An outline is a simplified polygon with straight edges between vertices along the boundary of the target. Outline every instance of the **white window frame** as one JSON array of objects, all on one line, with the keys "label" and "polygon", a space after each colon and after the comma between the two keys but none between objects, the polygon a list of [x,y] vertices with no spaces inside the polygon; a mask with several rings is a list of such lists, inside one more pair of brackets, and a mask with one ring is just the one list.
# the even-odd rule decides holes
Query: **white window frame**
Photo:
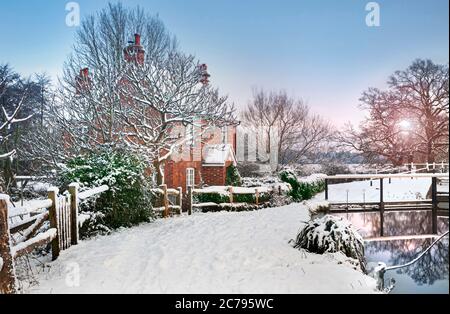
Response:
[{"label": "white window frame", "polygon": [[188,186],[194,187],[195,185],[195,168],[187,168],[186,171],[186,187],[190,187]]}]

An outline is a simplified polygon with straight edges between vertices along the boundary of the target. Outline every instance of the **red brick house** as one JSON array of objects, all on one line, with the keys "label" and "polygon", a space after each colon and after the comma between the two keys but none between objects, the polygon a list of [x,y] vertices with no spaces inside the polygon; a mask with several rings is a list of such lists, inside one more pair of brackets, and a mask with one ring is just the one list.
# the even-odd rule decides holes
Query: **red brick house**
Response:
[{"label": "red brick house", "polygon": [[186,143],[177,151],[173,153],[164,165],[165,184],[170,188],[182,187],[185,192],[188,186],[198,187],[202,186],[225,185],[227,168],[237,164],[235,155],[236,147],[236,126],[229,126],[221,128],[215,127],[211,127],[208,129],[203,129],[203,125],[200,123],[194,127],[180,127],[177,132],[199,132],[197,136],[190,143]]}]

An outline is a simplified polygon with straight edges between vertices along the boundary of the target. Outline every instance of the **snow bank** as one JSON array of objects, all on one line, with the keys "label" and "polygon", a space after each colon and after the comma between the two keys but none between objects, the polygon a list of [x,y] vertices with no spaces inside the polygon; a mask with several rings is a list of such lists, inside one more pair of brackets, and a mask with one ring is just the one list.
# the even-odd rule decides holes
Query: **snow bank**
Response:
[{"label": "snow bank", "polygon": [[[37,275],[40,285],[25,290],[31,293],[226,293],[375,293],[375,280],[363,274],[341,260],[336,254],[319,255],[297,250],[287,243],[297,234],[299,222],[309,220],[308,208],[297,203],[282,207],[265,209],[258,211],[233,213],[225,212],[198,214],[163,220],[116,232],[108,236],[95,238],[81,243],[65,251],[58,260],[49,264],[51,269]],[[79,286],[67,286],[66,277],[73,268],[75,264],[80,271]]]}]

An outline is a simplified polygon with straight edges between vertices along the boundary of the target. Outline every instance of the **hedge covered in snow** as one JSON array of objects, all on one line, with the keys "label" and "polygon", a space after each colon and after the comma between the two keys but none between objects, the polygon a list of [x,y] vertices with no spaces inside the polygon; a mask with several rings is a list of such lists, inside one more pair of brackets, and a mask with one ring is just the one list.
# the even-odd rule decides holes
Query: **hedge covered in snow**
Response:
[{"label": "hedge covered in snow", "polygon": [[348,257],[357,260],[362,271],[365,271],[364,244],[363,239],[353,227],[350,222],[341,217],[337,217],[330,215],[326,215],[326,216],[309,221],[297,236],[294,247],[300,249],[305,249],[310,252],[319,254],[340,252],[344,254]]},{"label": "hedge covered in snow", "polygon": [[312,198],[316,194],[324,191],[325,187],[325,180],[326,175],[322,174],[314,174],[310,176],[303,178],[299,178],[295,173],[295,172],[289,169],[285,169],[280,172],[280,177],[282,181],[288,183],[292,188],[289,194],[293,199],[295,201],[299,201],[308,200]]},{"label": "hedge covered in snow", "polygon": [[76,182],[80,184],[81,190],[106,185],[111,188],[107,191],[99,194],[98,198],[94,198],[80,204],[81,210],[89,217],[79,232],[81,236],[88,236],[98,232],[103,233],[108,230],[123,227],[127,227],[150,220],[152,213],[150,183],[145,176],[146,164],[140,158],[128,153],[106,151],[77,157],[69,161],[59,178],[62,191],[70,182]]}]

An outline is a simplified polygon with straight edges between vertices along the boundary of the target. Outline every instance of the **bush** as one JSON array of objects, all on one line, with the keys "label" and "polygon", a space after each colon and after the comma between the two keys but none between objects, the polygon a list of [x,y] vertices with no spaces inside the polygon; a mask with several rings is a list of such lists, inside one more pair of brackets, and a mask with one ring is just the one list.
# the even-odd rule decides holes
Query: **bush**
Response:
[{"label": "bush", "polygon": [[230,201],[229,196],[227,195],[222,194],[218,193],[201,193],[203,194],[198,194],[194,195],[194,202],[197,203],[207,203],[212,202],[218,204],[225,203],[229,203]]},{"label": "bush", "polygon": [[349,222],[343,218],[327,215],[321,218],[318,218],[307,223],[297,236],[294,247],[300,249],[305,249],[310,252],[319,254],[340,252],[344,254],[348,257],[357,260],[362,271],[365,271],[364,242],[362,238]]},{"label": "bush", "polygon": [[62,187],[66,187],[70,182],[78,182],[82,188],[91,188],[103,185],[108,185],[111,189],[99,195],[96,201],[84,206],[83,210],[89,211],[95,213],[99,212],[103,215],[95,215],[97,221],[108,228],[129,227],[136,224],[149,221],[152,215],[150,184],[144,175],[146,167],[144,162],[137,157],[129,154],[117,152],[108,152],[73,158],[67,165],[67,168],[63,171],[60,179]]},{"label": "bush", "polygon": [[257,177],[261,175],[259,171],[260,171],[260,168],[258,164],[251,162],[239,162],[237,168],[238,166],[238,170],[241,176],[246,177]]},{"label": "bush", "polygon": [[284,170],[280,172],[280,177],[282,181],[290,184],[292,188],[288,195],[295,201],[309,200],[316,194],[322,192],[325,188],[325,184],[323,180],[320,175],[313,175],[309,177],[304,180],[299,180],[294,172],[290,170]]},{"label": "bush", "polygon": [[[194,195],[194,203],[207,203],[212,202],[218,204],[226,203],[230,203],[230,199],[228,195],[217,193],[203,193]],[[256,204],[256,196],[253,194],[233,194],[233,203],[241,203]],[[260,193],[259,198],[259,203],[262,203],[270,201],[271,197],[270,193]]]},{"label": "bush", "polygon": [[230,165],[226,170],[226,180],[225,184],[229,186],[236,186],[238,187],[242,185],[242,182],[241,177],[238,170],[236,166],[232,165]]},{"label": "bush", "polygon": [[325,164],[322,164],[321,167],[321,172],[326,174],[329,175],[348,174],[352,173],[351,172],[348,166],[346,165],[335,163],[329,163]]}]

